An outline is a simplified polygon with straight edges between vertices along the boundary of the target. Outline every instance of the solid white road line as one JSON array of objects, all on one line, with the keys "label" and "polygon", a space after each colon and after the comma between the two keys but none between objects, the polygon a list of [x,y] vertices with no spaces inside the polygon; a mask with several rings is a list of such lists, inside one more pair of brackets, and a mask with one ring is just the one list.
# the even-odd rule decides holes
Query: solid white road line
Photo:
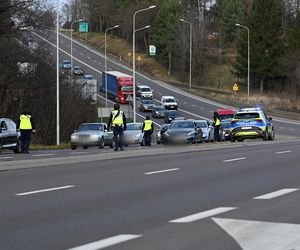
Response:
[{"label": "solid white road line", "polygon": [[285,151],[281,151],[275,153],[277,154],[283,154],[293,152],[289,150]]},{"label": "solid white road line", "polygon": [[94,242],[80,246],[74,248],[68,249],[71,250],[96,250],[101,249],[115,245],[120,243],[138,238],[142,236],[142,235],[124,234],[122,234]]},{"label": "solid white road line", "polygon": [[144,173],[146,175],[150,175],[155,174],[168,172],[181,170],[179,169],[181,168],[171,168],[173,169],[168,169],[156,171]]},{"label": "solid white road line", "polygon": [[294,188],[286,188],[288,189],[283,189],[273,192],[260,196],[252,198],[254,199],[270,199],[278,197],[292,192],[298,191],[300,189]]},{"label": "solid white road line", "polygon": [[31,155],[34,157],[38,157],[51,156],[56,155],[54,154],[37,154],[35,155]]},{"label": "solid white road line", "polygon": [[177,219],[169,221],[169,222],[174,223],[188,223],[196,221],[202,219],[208,218],[222,213],[230,211],[236,209],[236,207],[220,207],[213,209],[198,213],[184,217]]},{"label": "solid white road line", "polygon": [[248,158],[246,157],[242,157],[238,158],[231,159],[225,160],[222,161],[224,162],[231,162],[235,161],[244,160]]},{"label": "solid white road line", "polygon": [[20,196],[21,196],[33,194],[45,192],[56,191],[58,190],[72,188],[76,186],[73,185],[67,185],[69,186],[65,186],[59,187],[51,188],[40,190],[33,191],[21,193],[18,193],[15,195]]}]

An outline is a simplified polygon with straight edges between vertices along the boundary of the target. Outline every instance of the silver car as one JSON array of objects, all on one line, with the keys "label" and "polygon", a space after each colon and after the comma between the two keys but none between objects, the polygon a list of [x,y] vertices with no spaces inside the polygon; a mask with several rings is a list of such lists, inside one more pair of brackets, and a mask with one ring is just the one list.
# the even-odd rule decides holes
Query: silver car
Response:
[{"label": "silver car", "polygon": [[152,112],[155,108],[155,105],[153,101],[151,100],[141,100],[141,102],[138,108],[139,110],[144,112],[148,111]]},{"label": "silver car", "polygon": [[195,120],[196,123],[198,127],[200,127],[203,133],[202,137],[203,141],[208,142],[214,141],[214,130],[212,126],[210,125],[209,121],[205,120]]},{"label": "silver car", "polygon": [[124,132],[123,141],[124,141],[124,145],[126,146],[129,144],[135,144],[137,143],[141,145],[142,146],[144,145],[143,134],[142,129],[143,123],[128,123]]},{"label": "silver car", "polygon": [[71,149],[74,150],[78,147],[76,146],[81,146],[85,149],[86,149],[90,146],[97,146],[100,148],[104,148],[104,146],[108,146],[111,148],[115,147],[114,146],[114,139],[113,132],[109,132],[106,128],[106,124],[102,123],[83,123],[85,124],[81,124],[77,131],[75,129],[74,133],[71,136]]}]

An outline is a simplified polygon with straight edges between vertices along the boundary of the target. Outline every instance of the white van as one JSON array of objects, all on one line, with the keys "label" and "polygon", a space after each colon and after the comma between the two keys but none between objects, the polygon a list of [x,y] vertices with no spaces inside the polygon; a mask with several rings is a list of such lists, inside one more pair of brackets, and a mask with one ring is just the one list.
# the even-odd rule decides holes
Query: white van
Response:
[{"label": "white van", "polygon": [[149,86],[145,85],[137,85],[136,94],[137,97],[141,97],[141,99],[152,99],[153,97],[153,92],[151,88]]},{"label": "white van", "polygon": [[178,105],[177,100],[172,96],[162,96],[161,99],[161,105],[165,107],[167,109],[176,109],[177,111]]}]

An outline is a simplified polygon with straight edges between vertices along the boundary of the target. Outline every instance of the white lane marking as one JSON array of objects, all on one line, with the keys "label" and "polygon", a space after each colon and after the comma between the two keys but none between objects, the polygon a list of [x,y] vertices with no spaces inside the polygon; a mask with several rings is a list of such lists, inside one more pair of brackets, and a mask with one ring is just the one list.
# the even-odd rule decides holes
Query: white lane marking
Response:
[{"label": "white lane marking", "polygon": [[88,59],[92,59],[89,55],[88,58]]},{"label": "white lane marking", "polygon": [[295,130],[291,128],[291,129],[288,130],[293,131]]},{"label": "white lane marking", "polygon": [[252,198],[254,199],[270,199],[278,197],[289,193],[294,192],[300,190],[297,188],[286,188],[288,189],[283,189],[273,192],[263,195]]},{"label": "white lane marking", "polygon": [[35,155],[31,155],[34,157],[39,157],[48,156],[52,156],[56,154],[37,154]]},{"label": "white lane marking", "polygon": [[203,219],[220,214],[226,212],[236,209],[238,208],[236,207],[219,207],[213,209],[198,213],[184,217],[169,221],[169,222],[174,223],[188,223],[193,222],[198,220]]},{"label": "white lane marking", "polygon": [[231,162],[235,161],[244,160],[248,158],[246,157],[239,157],[241,158],[237,158],[231,159],[223,160],[223,162]]},{"label": "white lane marking", "polygon": [[181,170],[179,169],[181,168],[171,168],[173,169],[168,169],[155,171],[151,172],[143,173],[146,175],[150,175],[155,174],[168,172]]},{"label": "white lane marking", "polygon": [[81,55],[84,55],[84,53],[80,52]]},{"label": "white lane marking", "polygon": [[31,191],[22,193],[18,193],[15,195],[20,196],[21,196],[33,194],[45,192],[56,191],[58,190],[72,188],[76,186],[73,185],[67,185],[69,186],[65,186],[59,187],[51,188],[40,190]]},{"label": "white lane marking", "polygon": [[111,246],[127,241],[135,239],[140,237],[143,235],[125,234],[121,234],[119,235],[110,237],[105,239],[90,243],[80,246],[68,249],[69,250],[96,250],[105,248]]},{"label": "white lane marking", "polygon": [[53,56],[55,54],[53,52],[49,52],[51,53],[49,54]]},{"label": "white lane marking", "polygon": [[186,102],[184,102],[184,104],[189,104]]},{"label": "white lane marking", "polygon": [[293,152],[289,150],[285,150],[287,151],[281,151],[275,153],[277,154],[283,154]]},{"label": "white lane marking", "polygon": [[2,159],[10,159],[14,157],[9,157],[11,156],[7,157],[0,157],[0,161]]},{"label": "white lane marking", "polygon": [[280,129],[284,129],[284,127],[279,127]]}]

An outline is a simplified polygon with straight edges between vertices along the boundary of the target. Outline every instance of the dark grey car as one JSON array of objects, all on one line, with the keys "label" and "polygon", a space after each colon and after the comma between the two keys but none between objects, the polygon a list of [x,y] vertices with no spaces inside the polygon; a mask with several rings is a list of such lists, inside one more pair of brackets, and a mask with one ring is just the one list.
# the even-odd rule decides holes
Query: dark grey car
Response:
[{"label": "dark grey car", "polygon": [[155,109],[155,105],[153,101],[151,100],[141,100],[141,102],[138,108],[139,110],[144,112],[148,111],[150,112]]},{"label": "dark grey car", "polygon": [[164,118],[165,116],[166,111],[165,107],[161,106],[155,106],[155,107],[152,111],[152,117],[160,118]]},{"label": "dark grey car", "polygon": [[6,118],[0,118],[0,151],[1,153],[1,149],[7,149],[12,150],[16,153],[22,152],[21,151],[21,146],[20,137],[20,133],[16,131],[16,126],[15,122],[10,119]]}]

